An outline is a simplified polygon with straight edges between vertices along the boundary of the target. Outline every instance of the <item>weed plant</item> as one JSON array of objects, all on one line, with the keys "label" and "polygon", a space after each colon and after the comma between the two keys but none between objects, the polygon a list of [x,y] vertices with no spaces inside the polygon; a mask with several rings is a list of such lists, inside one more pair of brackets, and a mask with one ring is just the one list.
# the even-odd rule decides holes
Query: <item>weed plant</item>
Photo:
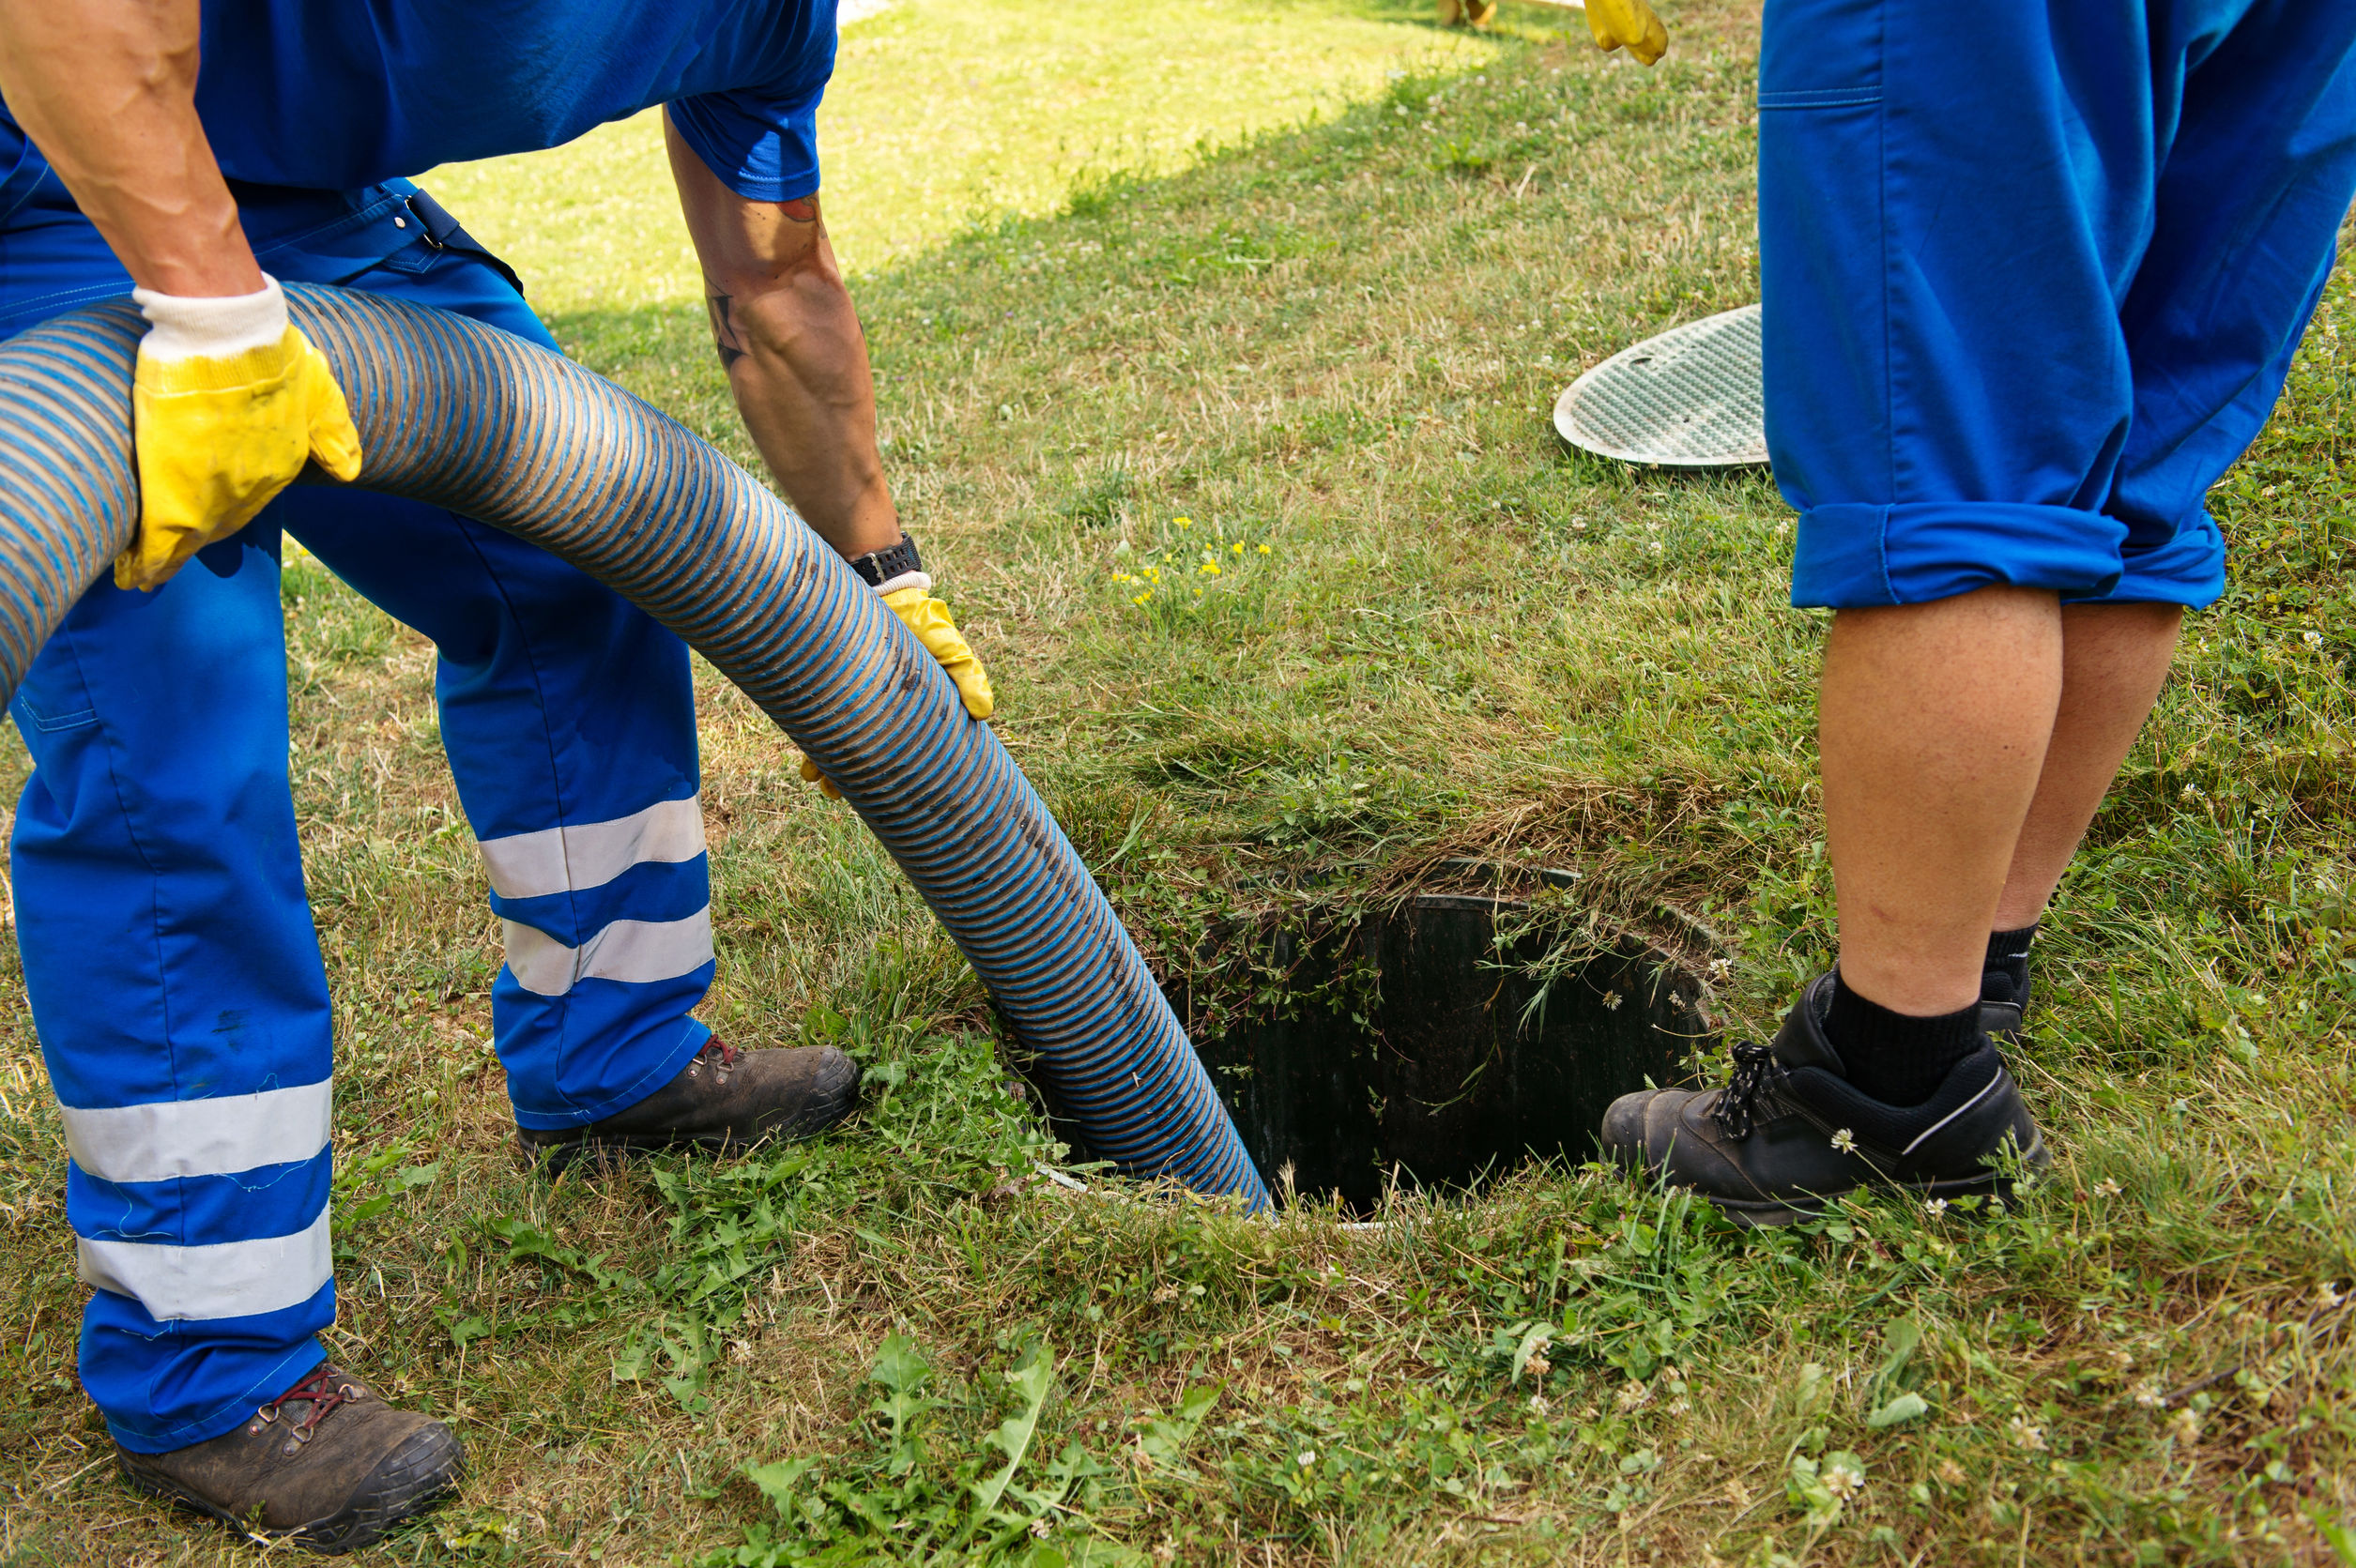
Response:
[{"label": "weed plant", "polygon": [[[2056,1170],[2000,1210],[1859,1201],[1817,1224],[1744,1234],[1695,1201],[1596,1167],[1531,1166],[1465,1204],[1394,1193],[1373,1228],[1306,1200],[1266,1225],[1070,1170],[1005,1073],[979,987],[853,818],[797,783],[790,748],[708,671],[700,682],[721,975],[708,1015],[739,1046],[839,1042],[868,1063],[867,1109],[829,1138],[724,1165],[670,1161],[548,1184],[520,1173],[486,1027],[497,934],[437,747],[426,648],[298,556],[285,571],[296,781],[314,901],[338,1003],[337,1358],[461,1427],[475,1467],[456,1503],[375,1555],[397,1562],[707,1564],[2352,1563],[2350,1011],[2356,1010],[2356,494],[2347,474],[2356,284],[2334,278],[2272,427],[2212,498],[2236,552],[2226,600],[2191,621],[2176,676],[2049,919],[2019,1072],[2060,1153]],[[999,681],[1002,731],[1159,963],[1314,886],[1347,906],[1463,856],[1577,872],[1567,905],[1610,925],[1673,911],[1724,936],[1716,997],[1729,1033],[1763,1030],[1833,947],[1811,734],[1821,618],[1786,606],[1790,516],[1764,476],[1672,477],[1564,454],[1545,411],[1572,374],[1642,335],[1753,298],[1753,16],[1696,2],[1672,9],[1673,54],[1650,73],[1560,36],[1564,12],[1508,8],[1491,38],[1455,41],[1385,6],[926,0],[852,32],[829,114],[851,126],[839,187],[877,192],[877,226],[829,188],[880,370],[889,464],[911,526]],[[23,1011],[0,1041],[0,1563],[247,1561],[254,1551],[124,1493],[72,1374],[76,1310],[58,1128]],[[651,127],[638,121],[553,159],[437,176],[445,200],[519,253],[503,210],[553,237],[521,260],[567,345],[747,459],[675,246]],[[1199,39],[1261,29],[1282,61],[1262,78],[1202,66]],[[1051,161],[1037,144],[1101,83],[1091,125],[1141,128]],[[940,86],[961,68],[1044,107],[1027,121]],[[999,169],[1039,162],[1065,182],[998,202]],[[1358,39],[1328,62],[1284,34]]]}]

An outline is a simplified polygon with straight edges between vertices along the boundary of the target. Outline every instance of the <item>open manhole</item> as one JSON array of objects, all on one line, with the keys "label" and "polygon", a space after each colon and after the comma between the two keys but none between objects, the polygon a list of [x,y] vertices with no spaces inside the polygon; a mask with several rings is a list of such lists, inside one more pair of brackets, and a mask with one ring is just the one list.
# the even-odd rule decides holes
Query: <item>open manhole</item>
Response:
[{"label": "open manhole", "polygon": [[[1431,893],[1305,939],[1281,932],[1222,932],[1208,951],[1212,961],[1247,965],[1260,990],[1283,995],[1202,1019],[1186,984],[1173,984],[1170,997],[1272,1192],[1289,1165],[1294,1191],[1306,1198],[1336,1195],[1354,1211],[1374,1209],[1389,1182],[1462,1192],[1538,1158],[1577,1162],[1595,1156],[1601,1115],[1619,1093],[1687,1078],[1689,1059],[1710,1044],[1701,980],[1671,955],[1631,938],[1535,979],[1524,971],[1545,960],[1557,937],[1542,928],[1525,930],[1520,905],[1499,897]],[[1205,977],[1204,992],[1232,993],[1235,975]],[[1057,1118],[1057,1136],[1075,1142],[1075,1130]]]}]

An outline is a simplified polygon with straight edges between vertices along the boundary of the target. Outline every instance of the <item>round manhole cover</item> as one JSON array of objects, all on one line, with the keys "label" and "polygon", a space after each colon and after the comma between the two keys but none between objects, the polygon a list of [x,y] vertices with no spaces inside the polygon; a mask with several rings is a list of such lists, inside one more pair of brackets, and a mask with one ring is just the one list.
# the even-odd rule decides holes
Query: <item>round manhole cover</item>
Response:
[{"label": "round manhole cover", "polygon": [[1765,436],[1760,310],[1755,305],[1697,320],[1631,346],[1585,373],[1561,395],[1554,408],[1554,425],[1565,443],[1613,459],[1651,465],[1701,468],[1765,464],[1768,460]]}]

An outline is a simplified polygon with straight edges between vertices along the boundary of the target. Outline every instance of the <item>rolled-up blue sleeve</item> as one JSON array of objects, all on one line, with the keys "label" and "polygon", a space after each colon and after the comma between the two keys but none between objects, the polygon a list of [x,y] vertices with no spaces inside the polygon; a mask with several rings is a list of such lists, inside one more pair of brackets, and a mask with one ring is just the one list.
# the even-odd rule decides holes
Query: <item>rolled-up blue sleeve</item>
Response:
[{"label": "rolled-up blue sleeve", "polygon": [[827,79],[834,75],[834,7],[803,8],[798,36],[785,46],[785,69],[762,87],[742,87],[671,99],[671,121],[681,138],[729,190],[755,203],[789,203],[818,190],[818,101],[827,94]]},{"label": "rolled-up blue sleeve", "polygon": [[718,178],[738,194],[753,201],[778,202],[804,198],[819,190],[820,178],[815,119],[824,85],[823,78],[810,89],[782,94],[740,90],[701,95],[673,101],[667,108],[680,134]]}]

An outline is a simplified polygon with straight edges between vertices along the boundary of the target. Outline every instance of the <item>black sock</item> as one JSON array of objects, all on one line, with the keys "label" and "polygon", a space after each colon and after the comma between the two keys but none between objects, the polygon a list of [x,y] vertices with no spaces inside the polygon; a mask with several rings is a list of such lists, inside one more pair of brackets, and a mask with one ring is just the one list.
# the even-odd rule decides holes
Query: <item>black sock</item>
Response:
[{"label": "black sock", "polygon": [[1850,1083],[1868,1097],[1895,1107],[1911,1107],[1930,1101],[1955,1064],[1981,1045],[1977,1002],[1951,1014],[1924,1017],[1900,1014],[1855,993],[1836,972],[1832,1002],[1825,1023],[1826,1034],[1841,1058]]},{"label": "black sock", "polygon": [[[2000,997],[1991,996],[1990,999],[2009,1000],[2025,1005],[2027,998],[2029,952],[2039,926],[2034,922],[2017,930],[1994,932],[1989,938],[1985,967],[1987,975],[2002,974],[2010,987],[2009,993]],[[1990,994],[1983,986],[1983,997]]]}]

